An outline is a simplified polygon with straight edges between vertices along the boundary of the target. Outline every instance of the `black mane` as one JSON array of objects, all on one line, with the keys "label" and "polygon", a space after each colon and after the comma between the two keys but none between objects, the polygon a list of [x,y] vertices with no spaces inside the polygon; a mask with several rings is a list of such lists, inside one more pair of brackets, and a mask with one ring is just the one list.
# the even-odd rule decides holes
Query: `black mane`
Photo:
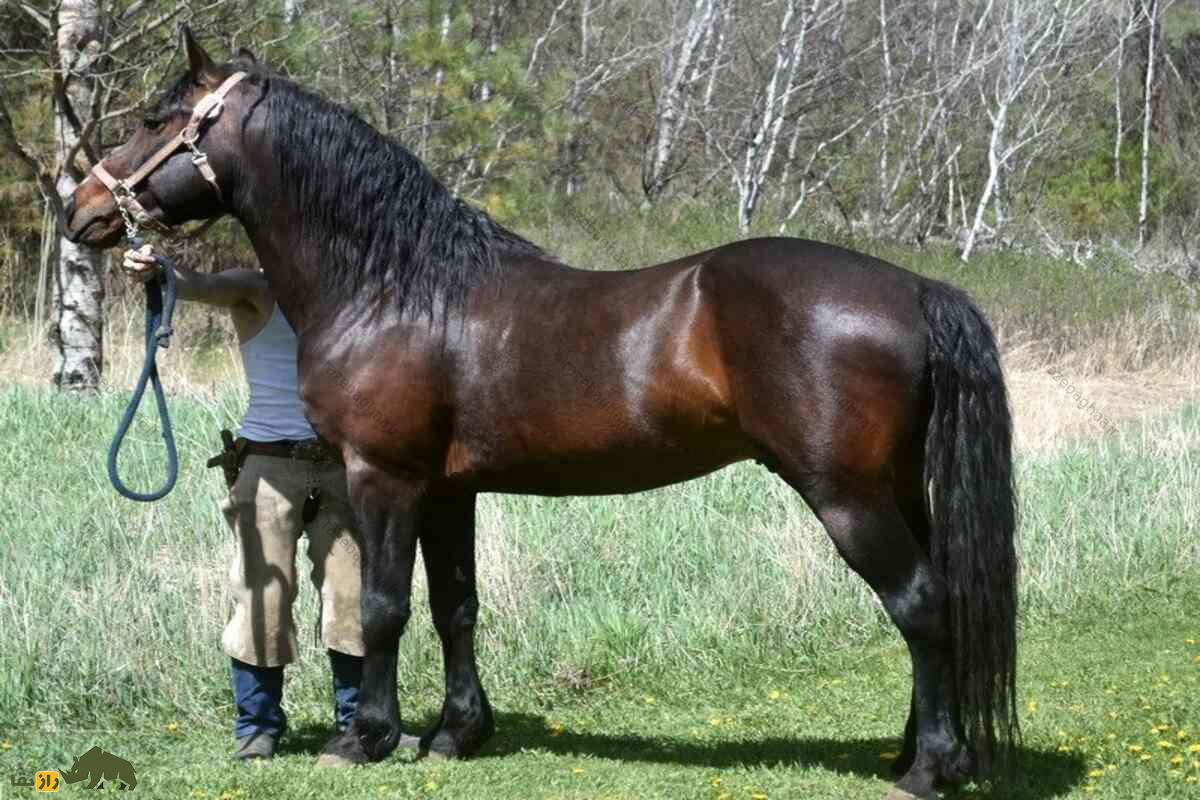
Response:
[{"label": "black mane", "polygon": [[366,289],[381,299],[391,297],[403,309],[431,315],[440,302],[450,306],[461,303],[470,288],[498,271],[498,254],[504,253],[550,259],[540,248],[491,219],[486,213],[453,196],[416,157],[395,140],[382,135],[350,109],[331,102],[265,70],[254,69],[251,80],[264,88],[265,127],[276,151],[282,189],[296,200],[305,245],[325,259],[321,286],[331,298],[347,301]]}]

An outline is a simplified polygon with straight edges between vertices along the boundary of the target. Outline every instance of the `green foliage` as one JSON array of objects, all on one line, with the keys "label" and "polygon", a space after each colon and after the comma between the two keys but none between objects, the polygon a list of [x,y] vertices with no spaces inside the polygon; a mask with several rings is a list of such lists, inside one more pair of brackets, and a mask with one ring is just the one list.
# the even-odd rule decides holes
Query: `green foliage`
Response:
[{"label": "green foliage", "polygon": [[[1079,238],[1091,236],[1101,238],[1130,236],[1136,233],[1141,184],[1141,142],[1138,136],[1125,136],[1120,154],[1121,178],[1117,179],[1113,159],[1113,131],[1107,127],[1089,131],[1079,144],[1082,150],[1077,157],[1059,162],[1062,169],[1048,178],[1040,201],[1065,228],[1068,236]],[[1188,155],[1179,148],[1156,143],[1151,152],[1151,179],[1149,189],[1153,222],[1157,223],[1169,214],[1186,218],[1199,204],[1194,200],[1200,187],[1200,179],[1189,164]]]}]

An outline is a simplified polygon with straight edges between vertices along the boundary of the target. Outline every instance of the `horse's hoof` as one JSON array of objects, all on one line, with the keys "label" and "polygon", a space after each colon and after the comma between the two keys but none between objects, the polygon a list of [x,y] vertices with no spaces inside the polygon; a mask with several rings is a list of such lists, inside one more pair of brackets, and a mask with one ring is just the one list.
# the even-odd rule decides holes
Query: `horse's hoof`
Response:
[{"label": "horse's hoof", "polygon": [[400,738],[397,744],[397,749],[414,750],[420,750],[421,737],[408,734],[401,734]]},{"label": "horse's hoof", "polygon": [[893,787],[885,797],[884,800],[938,800],[938,795],[932,792],[926,795],[920,796],[914,795],[904,790]]},{"label": "horse's hoof", "polygon": [[444,753],[432,750],[424,749],[418,751],[417,760],[427,760],[433,762],[449,761],[452,757]]},{"label": "horse's hoof", "polygon": [[344,756],[332,753],[323,753],[317,758],[316,765],[319,767],[329,767],[340,768],[356,766],[356,762]]}]

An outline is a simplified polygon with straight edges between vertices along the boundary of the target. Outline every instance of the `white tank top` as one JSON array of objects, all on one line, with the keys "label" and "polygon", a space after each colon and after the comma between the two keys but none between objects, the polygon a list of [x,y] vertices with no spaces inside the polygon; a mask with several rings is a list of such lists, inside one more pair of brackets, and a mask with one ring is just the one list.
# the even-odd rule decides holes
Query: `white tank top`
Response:
[{"label": "white tank top", "polygon": [[249,389],[249,404],[238,433],[240,437],[259,442],[310,439],[316,435],[305,417],[298,391],[297,358],[297,337],[276,303],[272,315],[264,327],[255,335],[239,345]]}]

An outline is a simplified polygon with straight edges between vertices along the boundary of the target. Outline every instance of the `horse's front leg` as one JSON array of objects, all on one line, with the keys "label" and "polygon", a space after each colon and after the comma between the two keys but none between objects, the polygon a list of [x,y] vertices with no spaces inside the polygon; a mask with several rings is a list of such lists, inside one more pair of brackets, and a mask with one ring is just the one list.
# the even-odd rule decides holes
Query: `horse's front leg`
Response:
[{"label": "horse's front leg", "polygon": [[327,743],[318,764],[331,765],[381,760],[393,751],[400,740],[400,715],[397,696],[397,662],[399,641],[410,616],[410,598],[420,509],[426,492],[426,481],[391,475],[360,461],[347,464],[348,491],[359,523],[362,542],[362,572],[361,609],[365,652],[358,705],[350,728]]},{"label": "horse's front leg", "polygon": [[475,494],[431,491],[422,513],[419,537],[428,580],[430,604],[434,624],[442,643],[445,674],[445,701],[437,724],[421,738],[420,747],[424,754],[448,757],[472,756],[494,732],[493,713],[479,679],[475,660],[474,634],[478,609],[475,560]]}]

